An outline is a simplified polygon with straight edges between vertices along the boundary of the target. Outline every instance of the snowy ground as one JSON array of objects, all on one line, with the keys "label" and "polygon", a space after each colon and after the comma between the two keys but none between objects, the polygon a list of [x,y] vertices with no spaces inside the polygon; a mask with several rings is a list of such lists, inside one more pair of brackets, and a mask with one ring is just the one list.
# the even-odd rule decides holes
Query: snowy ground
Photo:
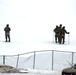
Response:
[{"label": "snowy ground", "polygon": [[[57,0],[53,0],[55,1],[49,0],[37,0],[39,1],[32,0],[26,1],[28,0],[0,0],[0,18],[1,22],[0,20],[0,48],[1,52],[0,55],[7,55],[9,51],[9,54],[16,54],[28,52],[32,51],[41,50],[54,50],[71,51],[76,51],[75,48],[76,50],[75,44],[76,46],[76,37],[75,32],[76,24],[75,20],[76,20],[75,8],[76,2],[75,0],[63,0],[65,1]],[[66,30],[70,32],[70,36],[66,35],[66,41],[65,45],[61,45],[53,43],[54,36],[53,31],[53,30],[57,24],[58,25],[61,24],[66,27]],[[11,37],[11,43],[5,43],[4,40],[5,42],[4,30],[3,30],[7,23],[10,25],[11,29],[10,35]],[[70,43],[69,45],[68,43],[68,39]]]},{"label": "snowy ground", "polygon": [[28,75],[61,75],[61,72],[57,71],[53,71],[49,70],[51,71],[45,70],[29,70],[28,72],[30,73],[0,73],[0,75],[25,75],[23,74]]},{"label": "snowy ground", "polygon": [[[4,0],[0,0],[0,55],[8,55],[19,54],[33,51],[44,50],[52,50],[69,51],[76,52],[76,37],[75,33],[76,27],[76,8],[75,10],[76,5],[76,1],[74,0],[62,0],[64,1],[58,0],[37,0],[39,1],[33,0]],[[58,25],[61,24],[64,26],[66,26],[67,31],[71,32],[70,33],[70,36],[66,35],[66,41],[64,45],[62,44],[57,44],[53,43],[54,36],[53,34],[53,30],[57,24]],[[4,30],[3,30],[7,23],[10,25],[11,29],[11,42],[3,42],[5,41]],[[42,72],[46,74],[46,71],[38,71],[38,72]],[[28,74],[30,75],[34,75],[36,74]],[[6,75],[10,75],[8,74],[3,74]],[[68,41],[70,42],[68,45]],[[40,75],[39,73],[37,75]],[[0,75],[4,75],[2,74],[0,74]],[[11,75],[13,75],[12,73]],[[22,75],[21,73],[20,75]],[[42,75],[44,74],[40,74]]]},{"label": "snowy ground", "polygon": [[49,70],[41,70],[31,69],[27,69],[17,68],[7,65],[0,65],[0,75],[4,75],[2,74],[7,75],[11,74],[12,75],[12,74],[16,75],[14,74],[19,75],[24,75],[22,74],[31,75],[61,75],[61,71],[57,71]]},{"label": "snowy ground", "polygon": [[4,42],[4,40],[0,42],[0,48],[1,50],[0,55],[8,55],[8,51],[10,55],[13,54],[11,55],[18,54],[34,51],[45,50],[56,50],[65,51],[69,51],[76,52],[76,42],[74,41],[75,42],[71,41],[69,45],[67,41],[66,42],[63,46],[63,44],[60,45],[60,44],[53,43],[52,39],[51,41],[49,40],[44,41],[46,40],[38,40],[40,41],[36,40],[37,41],[33,40],[28,40],[30,39],[23,41],[25,42],[15,41],[11,40],[10,44],[8,41],[8,43]]}]

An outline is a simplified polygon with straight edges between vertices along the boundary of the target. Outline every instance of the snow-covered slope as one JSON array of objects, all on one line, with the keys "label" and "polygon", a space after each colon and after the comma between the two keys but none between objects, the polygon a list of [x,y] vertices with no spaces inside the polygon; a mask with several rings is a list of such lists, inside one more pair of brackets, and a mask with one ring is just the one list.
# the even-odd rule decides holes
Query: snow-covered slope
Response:
[{"label": "snow-covered slope", "polygon": [[[32,51],[45,50],[54,50],[67,51],[71,51],[76,52],[76,37],[75,33],[76,25],[76,8],[75,10],[76,5],[76,1],[74,0],[62,0],[64,1],[58,0],[37,0],[39,1],[33,0],[4,0],[0,0],[0,55],[8,55],[19,54],[28,52]],[[66,35],[66,41],[64,45],[62,44],[55,44],[53,41],[54,37],[53,30],[57,24],[58,25],[61,24],[66,27],[67,31],[71,32],[70,33],[70,36]],[[4,42],[5,40],[4,31],[4,27],[7,25],[5,24],[9,24],[11,28],[11,42]],[[70,44],[67,43],[70,42]]]},{"label": "snow-covered slope", "polygon": [[[75,32],[76,24],[75,20],[76,20],[75,8],[74,4],[75,6],[76,1],[74,0],[63,0],[65,1],[57,0],[53,0],[55,1],[49,0],[37,0],[39,1],[31,0],[28,1],[24,0],[10,0],[12,1],[6,0],[0,0],[0,31],[0,51],[1,49],[0,55],[3,54],[3,55],[8,54],[14,54],[23,53],[31,51],[42,50],[56,50],[75,51],[76,47],[75,48],[76,42],[76,37]],[[54,36],[53,34],[53,30],[57,24],[58,25],[61,24],[64,26],[66,26],[67,31],[71,32],[70,33],[70,36],[66,35],[66,43],[65,45],[61,45],[53,43]],[[9,24],[11,28],[11,43],[5,43],[4,28],[7,25],[5,24]],[[68,38],[70,42],[70,44],[68,44],[68,43]]]}]

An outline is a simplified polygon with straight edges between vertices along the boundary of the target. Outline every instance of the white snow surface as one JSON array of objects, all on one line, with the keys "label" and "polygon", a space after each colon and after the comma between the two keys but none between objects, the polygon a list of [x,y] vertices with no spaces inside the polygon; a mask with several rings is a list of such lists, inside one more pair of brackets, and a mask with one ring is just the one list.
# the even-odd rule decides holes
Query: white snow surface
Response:
[{"label": "white snow surface", "polygon": [[[71,51],[76,51],[76,37],[75,32],[76,24],[75,20],[76,20],[75,8],[76,2],[75,0],[63,0],[65,1],[57,0],[39,0],[38,1],[32,0],[28,0],[30,1],[24,0],[0,0],[0,18],[0,49],[1,50],[0,55],[15,54],[23,53],[32,51],[41,50],[54,50]],[[70,32],[70,35],[66,34],[66,41],[65,45],[61,45],[53,43],[54,36],[53,31],[53,30],[57,24],[58,25],[61,24],[66,27],[66,30]],[[9,43],[5,43],[4,26],[5,28],[6,24],[10,24],[9,25],[11,28],[10,37],[11,35],[11,42]],[[68,40],[71,43],[69,44],[68,45]]]},{"label": "white snow surface", "polygon": [[[61,72],[57,71],[55,71],[49,70],[51,71],[47,70],[31,70],[33,69],[29,70],[29,73],[0,73],[0,75],[25,75],[23,74],[28,75],[61,75]],[[25,72],[25,71],[24,70],[24,72]]]},{"label": "white snow surface", "polygon": [[[69,51],[76,52],[76,37],[75,33],[76,27],[76,8],[75,10],[76,4],[76,0],[62,0],[64,1],[58,0],[37,0],[39,1],[33,0],[0,0],[0,55],[11,55],[24,53],[33,51],[44,50],[52,50]],[[66,44],[57,44],[53,42],[54,37],[53,30],[57,24],[58,25],[61,24],[66,27],[66,30],[70,32],[70,35],[66,34],[65,43]],[[11,28],[10,37],[11,35],[11,42],[3,42],[5,41],[4,28],[8,23]],[[41,75],[38,73],[44,74],[47,75],[45,74],[59,75],[60,72],[54,71],[48,71],[50,72],[43,70],[44,71],[37,70],[33,70],[31,71],[39,74],[36,75]],[[30,75],[34,75],[36,74],[28,74]],[[6,75],[10,75],[8,74],[3,74]],[[11,75],[13,75],[12,72]],[[2,74],[0,74],[0,75],[4,75]],[[21,73],[20,75],[22,75]]]}]

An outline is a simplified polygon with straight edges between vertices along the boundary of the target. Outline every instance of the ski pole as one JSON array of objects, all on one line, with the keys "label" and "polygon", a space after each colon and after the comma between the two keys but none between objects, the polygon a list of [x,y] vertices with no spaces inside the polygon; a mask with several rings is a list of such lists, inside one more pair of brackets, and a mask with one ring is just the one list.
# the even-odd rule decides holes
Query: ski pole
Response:
[{"label": "ski pole", "polygon": [[68,44],[70,44],[70,35],[68,33]]},{"label": "ski pole", "polygon": [[54,41],[54,31],[53,33],[53,43]]}]

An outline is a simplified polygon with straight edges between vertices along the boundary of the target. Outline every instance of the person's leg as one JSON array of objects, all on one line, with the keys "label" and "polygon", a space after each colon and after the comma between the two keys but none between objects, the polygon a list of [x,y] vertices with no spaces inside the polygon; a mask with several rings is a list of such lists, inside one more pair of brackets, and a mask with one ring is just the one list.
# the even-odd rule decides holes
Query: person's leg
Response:
[{"label": "person's leg", "polygon": [[5,37],[7,43],[7,34]]},{"label": "person's leg", "polygon": [[5,37],[6,41],[4,42],[7,42],[7,34],[5,32]]},{"label": "person's leg", "polygon": [[57,35],[55,35],[55,41],[57,44]]},{"label": "person's leg", "polygon": [[59,35],[59,44],[61,44],[62,40],[62,35]]},{"label": "person's leg", "polygon": [[8,37],[10,43],[10,35],[8,33]]},{"label": "person's leg", "polygon": [[63,36],[63,45],[65,42],[65,36]]}]

